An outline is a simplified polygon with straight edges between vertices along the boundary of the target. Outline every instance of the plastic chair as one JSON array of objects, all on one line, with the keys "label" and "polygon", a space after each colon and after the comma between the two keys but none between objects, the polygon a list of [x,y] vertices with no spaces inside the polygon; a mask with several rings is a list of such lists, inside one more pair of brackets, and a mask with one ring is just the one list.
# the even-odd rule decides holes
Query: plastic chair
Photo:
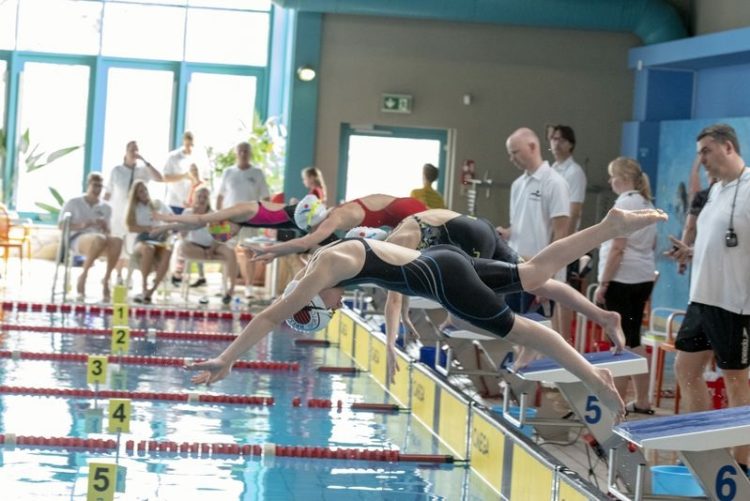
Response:
[{"label": "plastic chair", "polygon": [[[658,408],[661,400],[661,394],[665,361],[667,352],[676,352],[674,337],[674,330],[679,327],[678,318],[684,319],[686,312],[682,310],[676,311],[670,314],[667,320],[666,329],[666,340],[657,346],[655,355],[657,360],[656,367],[657,376],[656,377],[656,392],[655,403]],[[675,415],[679,413],[680,392],[678,383],[676,381],[675,386],[675,394],[674,409]]]},{"label": "plastic chair", "polygon": [[182,280],[182,294],[184,300],[187,304],[189,292],[189,285],[191,280],[192,266],[193,263],[216,263],[221,266],[222,280],[221,279],[222,287],[222,294],[226,296],[227,290],[227,280],[226,267],[223,260],[213,259],[202,259],[184,258],[184,268]]},{"label": "plastic chair", "polygon": [[21,284],[23,280],[23,263],[24,257],[30,261],[31,259],[31,220],[17,220],[12,219],[4,204],[0,204],[0,246],[3,250],[4,266],[4,272],[7,277],[8,270],[8,263],[11,250],[16,249],[19,255]]},{"label": "plastic chair", "polygon": [[[72,256],[70,250],[70,235],[71,213],[67,212],[62,215],[61,222],[62,229],[60,242],[57,252],[55,270],[51,294],[51,302],[55,303],[55,297],[58,293],[62,295],[62,303],[66,302],[70,276],[70,271],[72,263]],[[59,276],[61,267],[63,270],[62,285],[62,289],[61,293],[56,292]]]}]

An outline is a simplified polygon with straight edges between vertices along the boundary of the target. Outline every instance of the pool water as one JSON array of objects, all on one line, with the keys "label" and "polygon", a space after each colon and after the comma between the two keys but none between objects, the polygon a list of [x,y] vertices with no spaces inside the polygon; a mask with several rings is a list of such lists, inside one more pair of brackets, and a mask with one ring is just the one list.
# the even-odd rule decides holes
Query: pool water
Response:
[{"label": "pool water", "polygon": [[[447,454],[451,453],[409,413],[384,414],[351,411],[348,404],[355,402],[395,403],[375,380],[365,372],[354,376],[318,373],[318,365],[349,366],[354,362],[336,348],[295,347],[295,334],[281,329],[269,335],[243,358],[251,360],[297,361],[300,371],[238,370],[209,389],[194,387],[189,380],[191,374],[177,367],[123,365],[119,368],[110,364],[110,371],[118,373],[119,389],[178,393],[198,390],[226,394],[272,396],[276,403],[271,407],[132,400],[131,433],[122,435],[121,440],[166,440],[186,442],[299,445],[352,448],[397,449],[406,453]],[[0,447],[0,485],[3,499],[86,498],[88,462],[116,462],[126,468],[126,493],[116,494],[116,499],[188,500],[193,499],[496,499],[494,492],[464,466],[275,457],[251,458],[223,457],[201,458],[162,453],[142,455],[103,453]],[[113,438],[111,434],[87,433],[87,418],[107,405],[101,400],[19,395],[0,395],[0,432],[20,435]],[[87,384],[85,363],[1,359],[0,364],[0,385],[57,388],[95,388]],[[110,338],[6,329],[0,336],[0,350],[109,354]],[[208,358],[220,352],[228,342],[202,341],[148,341],[132,339],[130,354],[177,357]],[[107,321],[87,315],[5,312],[5,324],[107,327]],[[222,332],[239,331],[239,325],[227,320],[159,320],[131,319],[131,327]],[[343,402],[343,410],[310,408],[305,404],[311,397]],[[298,396],[304,404],[296,408],[291,403]]]}]

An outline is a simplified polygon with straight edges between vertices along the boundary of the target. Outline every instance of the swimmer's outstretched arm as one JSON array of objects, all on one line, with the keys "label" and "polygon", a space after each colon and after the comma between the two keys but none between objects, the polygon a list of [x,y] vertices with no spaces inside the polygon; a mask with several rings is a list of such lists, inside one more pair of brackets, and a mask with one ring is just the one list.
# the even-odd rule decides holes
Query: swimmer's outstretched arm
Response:
[{"label": "swimmer's outstretched arm", "polygon": [[221,210],[209,212],[205,214],[183,214],[179,215],[156,213],[153,214],[154,219],[161,221],[175,223],[182,223],[196,225],[202,225],[220,222],[230,219],[249,218],[253,217],[258,211],[258,202],[245,202]]},{"label": "swimmer's outstretched arm", "polygon": [[550,279],[541,287],[530,292],[537,295],[551,299],[565,307],[575,311],[584,315],[603,327],[607,335],[614,345],[615,354],[621,352],[625,346],[625,339],[622,331],[620,315],[616,312],[603,310],[590,301],[583,295],[568,285],[554,280]]},{"label": "swimmer's outstretched arm", "polygon": [[153,235],[158,235],[167,231],[171,231],[182,232],[190,231],[202,228],[204,225],[200,224],[176,223],[167,224],[158,226],[153,229],[150,234]]},{"label": "swimmer's outstretched arm", "polygon": [[512,330],[505,336],[506,340],[535,350],[555,360],[564,368],[579,378],[593,394],[597,396],[600,401],[613,412],[617,421],[625,415],[625,405],[615,387],[613,378],[608,369],[598,369],[593,366],[567,343],[560,335],[551,329],[519,315],[515,315]]},{"label": "swimmer's outstretched arm", "polygon": [[278,257],[290,254],[302,253],[309,250],[318,245],[335,232],[338,228],[339,217],[332,211],[326,219],[311,233],[291,240],[262,247],[253,247],[252,249],[257,255],[251,260],[269,263]]},{"label": "swimmer's outstretched arm", "polygon": [[211,384],[224,378],[230,373],[232,365],[243,354],[260,341],[277,326],[307,305],[313,297],[323,289],[332,286],[330,275],[317,268],[304,277],[293,291],[286,297],[275,302],[253,318],[234,341],[217,357],[203,362],[187,365],[186,370],[202,371],[191,378],[192,382],[196,384]]}]

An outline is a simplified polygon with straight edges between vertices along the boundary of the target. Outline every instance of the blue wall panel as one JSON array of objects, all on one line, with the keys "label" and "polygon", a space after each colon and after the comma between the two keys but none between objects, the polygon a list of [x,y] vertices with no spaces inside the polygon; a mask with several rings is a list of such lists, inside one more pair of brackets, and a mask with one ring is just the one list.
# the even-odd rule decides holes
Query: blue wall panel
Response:
[{"label": "blue wall panel", "polygon": [[748,92],[748,82],[750,82],[750,63],[747,64],[705,69],[698,72],[696,80],[695,118],[723,116],[730,117],[746,116],[750,115],[750,92]]}]

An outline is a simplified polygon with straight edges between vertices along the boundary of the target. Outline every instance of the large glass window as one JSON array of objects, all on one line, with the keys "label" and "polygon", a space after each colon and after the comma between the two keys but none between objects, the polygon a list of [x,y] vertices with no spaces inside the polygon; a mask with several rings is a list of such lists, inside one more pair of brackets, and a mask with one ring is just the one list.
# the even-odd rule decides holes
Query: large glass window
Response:
[{"label": "large glass window", "polygon": [[104,13],[104,29],[102,39],[102,55],[150,59],[182,60],[186,9],[177,7],[144,5],[107,2]]},{"label": "large glass window", "polygon": [[160,167],[170,148],[171,128],[173,109],[174,75],[171,71],[122,68],[110,68],[108,74],[102,171],[106,179],[113,166],[121,164],[127,143],[132,140],[137,140],[141,155],[155,166]]},{"label": "large glass window", "polygon": [[[40,211],[35,202],[40,202],[55,205],[55,200],[49,192],[51,186],[65,199],[81,194],[84,165],[84,145],[86,133],[86,117],[88,96],[89,66],[42,63],[26,63],[21,74],[19,101],[18,138],[23,147],[17,153],[16,172],[18,179],[16,198],[16,208],[21,211]],[[55,152],[61,152],[73,147],[78,148],[57,158]],[[54,92],[50,91],[50,82],[54,82]]]},{"label": "large glass window", "polygon": [[256,78],[251,76],[199,73],[193,73],[189,82],[186,112],[186,128],[195,134],[196,150],[201,151],[209,148],[217,152],[224,152],[230,149],[240,140],[247,140],[253,121],[256,86]]},{"label": "large glass window", "polygon": [[0,49],[11,50],[15,48],[16,28],[16,24],[17,0],[7,0],[3,1],[0,1]]},{"label": "large glass window", "polygon": [[23,0],[20,4],[18,14],[18,32],[17,49],[23,50],[78,54],[97,54],[99,50],[100,24],[102,6],[100,2],[69,0]]},{"label": "large glass window", "polygon": [[269,15],[265,13],[209,10],[195,8],[188,11],[187,34],[185,52],[185,59],[189,61],[259,66],[266,66],[268,47]]}]

